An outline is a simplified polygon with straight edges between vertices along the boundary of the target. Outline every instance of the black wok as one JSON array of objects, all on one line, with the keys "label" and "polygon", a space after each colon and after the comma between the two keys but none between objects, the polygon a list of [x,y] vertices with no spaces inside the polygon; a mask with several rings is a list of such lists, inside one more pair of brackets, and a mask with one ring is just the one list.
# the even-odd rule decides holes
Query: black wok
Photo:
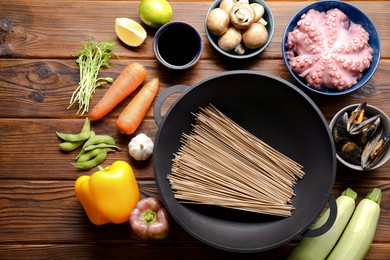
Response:
[{"label": "black wok", "polygon": [[[309,97],[294,85],[274,76],[250,71],[232,71],[213,76],[198,83],[191,87],[185,86],[174,86],[169,88],[158,97],[154,110],[156,122],[159,128],[156,137],[153,158],[154,174],[160,197],[166,208],[177,223],[194,237],[207,244],[223,250],[237,252],[257,252],[271,249],[284,244],[305,233],[320,215],[329,201],[331,208],[331,216],[326,226],[307,235],[317,235],[323,233],[333,224],[337,211],[332,193],[336,172],[336,153],[328,125],[319,109]],[[296,195],[293,200],[294,210],[291,217],[277,217],[212,206],[193,205],[183,204],[176,200],[166,177],[170,172],[173,156],[180,146],[180,138],[183,132],[188,133],[192,130],[191,124],[195,121],[192,114],[210,103],[246,129],[276,149],[303,165],[306,175],[295,187]],[[162,105],[167,97],[178,92],[182,92],[162,118],[161,114]]]}]

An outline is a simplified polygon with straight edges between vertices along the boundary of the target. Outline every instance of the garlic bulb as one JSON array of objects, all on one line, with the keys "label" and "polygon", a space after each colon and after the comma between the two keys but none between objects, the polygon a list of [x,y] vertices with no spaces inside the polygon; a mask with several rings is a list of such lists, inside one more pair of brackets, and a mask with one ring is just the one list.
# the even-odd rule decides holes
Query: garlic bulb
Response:
[{"label": "garlic bulb", "polygon": [[153,152],[154,143],[153,143],[152,139],[142,132],[141,134],[139,134],[133,138],[131,140],[128,145],[129,155],[133,157],[135,159],[139,161],[147,160],[152,154]]}]

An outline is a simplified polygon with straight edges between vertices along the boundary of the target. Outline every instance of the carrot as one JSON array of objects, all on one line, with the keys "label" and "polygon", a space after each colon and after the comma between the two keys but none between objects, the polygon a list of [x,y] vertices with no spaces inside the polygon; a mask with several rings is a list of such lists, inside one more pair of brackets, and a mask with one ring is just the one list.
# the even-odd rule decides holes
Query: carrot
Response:
[{"label": "carrot", "polygon": [[120,115],[117,121],[116,126],[118,130],[122,133],[129,134],[133,134],[138,127],[141,123],[152,103],[158,92],[159,84],[159,78],[153,78],[142,87],[142,88],[130,102],[123,111]]},{"label": "carrot", "polygon": [[146,70],[144,66],[136,62],[133,62],[128,65],[121,73],[106,92],[99,102],[96,104],[90,113],[90,120],[93,121],[99,120],[107,114],[117,105],[135,90],[145,80],[146,76]]}]

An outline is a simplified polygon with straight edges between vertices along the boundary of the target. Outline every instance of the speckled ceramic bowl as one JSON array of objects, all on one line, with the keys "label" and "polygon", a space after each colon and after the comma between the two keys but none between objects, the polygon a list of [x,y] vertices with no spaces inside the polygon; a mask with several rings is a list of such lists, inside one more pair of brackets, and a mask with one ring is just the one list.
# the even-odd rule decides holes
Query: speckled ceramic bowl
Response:
[{"label": "speckled ceramic bowl", "polygon": [[[301,86],[314,92],[326,95],[343,95],[357,90],[369,81],[375,72],[380,60],[380,52],[381,48],[379,35],[373,23],[366,14],[351,4],[340,1],[319,1],[308,5],[297,12],[289,22],[283,35],[282,44],[282,51],[285,64],[291,74]],[[341,91],[328,89],[317,90],[307,85],[306,80],[295,73],[292,70],[289,63],[289,58],[287,54],[287,41],[288,33],[292,31],[295,27],[303,14],[306,14],[310,9],[314,9],[318,11],[325,12],[333,8],[338,8],[347,15],[352,22],[357,24],[361,24],[365,30],[369,33],[369,44],[373,49],[373,58],[370,67],[363,72],[363,76],[359,79],[357,83],[349,88]]]},{"label": "speckled ceramic bowl", "polygon": [[210,11],[218,7],[223,0],[216,0],[210,7],[206,15],[205,24],[206,34],[208,39],[210,43],[216,51],[227,57],[234,59],[244,59],[251,58],[258,55],[265,50],[270,43],[272,39],[274,32],[274,18],[271,10],[267,4],[262,0],[249,0],[250,3],[257,3],[261,4],[264,8],[264,13],[263,18],[267,23],[266,28],[268,32],[268,39],[266,43],[262,47],[255,49],[251,49],[245,48],[245,53],[241,55],[234,52],[234,50],[227,52],[221,49],[218,45],[217,40],[218,42],[218,37],[212,34],[207,27],[206,22],[208,14],[209,16]]},{"label": "speckled ceramic bowl", "polygon": [[[351,169],[359,171],[367,171],[376,169],[380,167],[386,163],[390,158],[390,149],[387,148],[386,152],[379,162],[371,168],[367,170],[363,169],[361,165],[354,164],[349,162],[342,158],[336,150],[336,156],[339,162]],[[383,128],[383,133],[390,133],[390,120],[386,113],[380,109],[374,106],[367,104],[365,115],[367,115],[367,117],[371,117],[376,115],[380,115],[381,120],[381,124]],[[356,109],[359,104],[352,104],[338,111],[332,119],[329,126],[332,132],[332,134],[337,120],[346,112],[349,114]]]}]

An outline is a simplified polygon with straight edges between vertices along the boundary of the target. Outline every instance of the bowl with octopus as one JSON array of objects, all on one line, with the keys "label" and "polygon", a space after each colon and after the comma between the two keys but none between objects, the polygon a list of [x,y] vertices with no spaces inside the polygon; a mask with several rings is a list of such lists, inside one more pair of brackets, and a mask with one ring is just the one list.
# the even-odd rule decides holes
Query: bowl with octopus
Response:
[{"label": "bowl with octopus", "polygon": [[215,50],[226,57],[234,59],[244,59],[251,58],[258,55],[265,50],[271,41],[274,33],[274,20],[272,12],[268,5],[262,0],[216,0],[209,8],[206,15],[205,24],[206,35],[210,43]]},{"label": "bowl with octopus", "polygon": [[323,95],[341,95],[353,92],[368,82],[375,72],[379,63],[381,47],[378,31],[370,18],[362,11],[353,5],[340,1],[319,1],[306,6],[298,11],[289,22],[284,32],[282,42],[282,50],[284,62],[290,73],[300,85],[309,90]]},{"label": "bowl with octopus", "polygon": [[339,162],[352,169],[360,171],[367,171],[376,169],[386,163],[390,157],[390,151],[389,147],[390,141],[390,120],[386,113],[377,107],[367,104],[367,101],[360,104],[355,104],[345,107],[335,114],[330,123],[330,127],[335,144],[336,150],[336,156]]}]

